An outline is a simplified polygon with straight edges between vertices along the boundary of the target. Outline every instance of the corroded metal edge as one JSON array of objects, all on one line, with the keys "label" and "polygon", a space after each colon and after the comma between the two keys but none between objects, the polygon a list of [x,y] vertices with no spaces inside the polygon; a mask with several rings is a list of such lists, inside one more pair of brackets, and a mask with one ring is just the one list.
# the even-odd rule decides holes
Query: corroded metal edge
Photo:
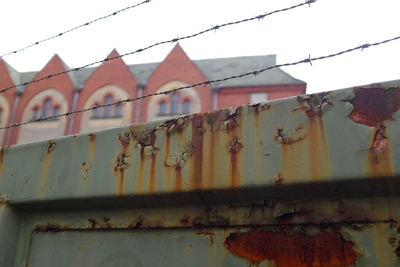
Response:
[{"label": "corroded metal edge", "polygon": [[396,137],[400,132],[400,126],[397,122],[400,106],[400,87],[367,86],[349,89],[301,96],[293,98],[180,117],[168,120],[106,130],[93,133],[65,137],[49,141],[3,148],[0,154],[0,191],[8,197],[9,201],[16,203],[62,199],[84,199],[120,196],[136,197],[144,195],[177,194],[221,190],[233,193],[252,188],[271,188],[278,190],[293,185],[304,184],[308,189],[310,184],[333,184],[345,181],[359,181],[364,184],[375,179],[386,178],[388,190],[398,187],[395,177],[399,175],[400,141]]}]

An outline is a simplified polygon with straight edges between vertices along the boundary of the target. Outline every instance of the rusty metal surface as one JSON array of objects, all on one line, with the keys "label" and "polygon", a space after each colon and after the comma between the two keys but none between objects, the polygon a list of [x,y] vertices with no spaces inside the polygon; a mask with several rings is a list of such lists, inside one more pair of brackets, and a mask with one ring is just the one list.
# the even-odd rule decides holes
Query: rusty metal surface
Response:
[{"label": "rusty metal surface", "polygon": [[[40,266],[59,258],[58,266],[154,266],[163,261],[165,266],[246,266],[250,263],[259,266],[337,267],[342,266],[399,266],[400,241],[398,220],[400,216],[399,176],[400,166],[400,111],[400,87],[374,85],[305,96],[201,114],[195,114],[170,120],[113,129],[84,135],[72,136],[49,141],[3,148],[0,153],[0,202],[0,232],[9,239],[15,248],[15,266]],[[3,227],[11,223],[15,229],[6,234]],[[0,262],[5,262],[4,258],[0,253]],[[152,257],[156,249],[158,257]]]}]

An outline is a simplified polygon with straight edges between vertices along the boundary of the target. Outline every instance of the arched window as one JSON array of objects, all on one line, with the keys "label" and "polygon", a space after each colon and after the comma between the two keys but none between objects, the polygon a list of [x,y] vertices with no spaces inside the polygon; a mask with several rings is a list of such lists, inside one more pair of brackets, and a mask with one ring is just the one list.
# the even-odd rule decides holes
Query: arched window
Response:
[{"label": "arched window", "polygon": [[123,104],[119,103],[115,105],[115,110],[114,117],[118,118],[121,117],[122,117],[122,105]]},{"label": "arched window", "polygon": [[[93,118],[95,119],[100,117],[99,110],[99,108],[94,108],[92,111],[92,118]],[[95,103],[94,106],[99,106],[99,103]]]},{"label": "arched window", "polygon": [[53,114],[51,115],[55,116],[59,115],[60,111],[60,107],[59,106],[55,106],[53,110]]},{"label": "arched window", "polygon": [[39,116],[39,107],[37,106],[36,105],[33,109],[32,113],[32,117],[31,120],[35,120],[39,118],[40,114]]},{"label": "arched window", "polygon": [[48,117],[49,116],[52,105],[52,99],[50,98],[46,98],[44,102],[43,107],[42,118]]},{"label": "arched window", "polygon": [[186,101],[185,99],[182,105],[182,112],[183,114],[187,114],[190,113],[190,102],[187,98]]},{"label": "arched window", "polygon": [[[104,107],[104,112],[103,116],[104,118],[108,118],[111,117],[112,106],[108,106]],[[105,99],[105,104],[107,105],[112,103],[113,101],[113,96],[111,95],[107,95]]]},{"label": "arched window", "polygon": [[177,93],[173,93],[171,97],[171,114],[176,114],[178,113],[179,101],[179,94]]},{"label": "arched window", "polygon": [[167,105],[165,101],[161,101],[159,104],[159,115],[166,115],[167,113]]}]

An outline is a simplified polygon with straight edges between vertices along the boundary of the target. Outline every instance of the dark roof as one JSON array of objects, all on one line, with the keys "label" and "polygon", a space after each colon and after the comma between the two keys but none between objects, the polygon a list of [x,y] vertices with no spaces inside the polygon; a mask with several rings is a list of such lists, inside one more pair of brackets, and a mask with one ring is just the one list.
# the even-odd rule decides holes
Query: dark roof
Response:
[{"label": "dark roof", "polygon": [[[276,55],[268,55],[264,56],[252,56],[210,59],[198,60],[192,60],[208,80],[214,80],[248,72],[275,65],[276,63]],[[293,77],[279,68],[275,68],[259,74],[255,76],[253,75],[216,83],[212,83],[212,87],[216,89],[226,87],[264,86],[269,85],[296,84],[305,84],[305,82]],[[159,63],[148,63],[144,64],[138,64],[128,65],[129,71],[136,77],[138,84],[145,85],[149,77],[155,70]],[[70,72],[69,74],[77,90],[81,89],[84,84],[96,68],[86,68],[78,71]],[[16,78],[17,71],[12,71],[13,79],[18,84],[31,81],[38,72],[21,72]]]}]

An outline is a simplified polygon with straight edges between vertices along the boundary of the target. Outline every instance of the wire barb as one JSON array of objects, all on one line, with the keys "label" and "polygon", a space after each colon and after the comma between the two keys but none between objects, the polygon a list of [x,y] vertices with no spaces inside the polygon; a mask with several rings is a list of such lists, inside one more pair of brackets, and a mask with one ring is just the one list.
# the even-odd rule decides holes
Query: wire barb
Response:
[{"label": "wire barb", "polygon": [[[86,112],[95,109],[119,104],[125,102],[131,102],[159,95],[167,95],[174,92],[191,88],[198,86],[219,82],[230,80],[247,76],[255,75],[255,73],[259,74],[272,69],[290,66],[293,66],[306,63],[311,63],[312,61],[316,61],[335,57],[352,52],[359,50],[361,46],[357,46],[352,48],[351,48],[330,54],[322,56],[316,57],[311,57],[311,55],[306,59],[301,60],[287,63],[279,64],[274,65],[245,73],[240,74],[218,79],[212,80],[208,80],[193,84],[176,88],[172,90],[167,91],[163,91],[142,96],[133,98],[127,98],[123,100],[107,104],[100,105],[96,105],[85,109],[71,111],[66,113],[38,119],[31,121],[27,121],[23,122],[15,123],[11,125],[0,127],[0,130],[3,130],[28,124],[39,121],[55,119],[59,117],[66,116],[66,114],[73,114]],[[369,44],[368,47],[382,45],[396,40],[400,40],[400,35],[392,38]]]},{"label": "wire barb", "polygon": [[144,1],[134,5],[132,5],[116,11],[108,15],[103,16],[87,22],[69,29],[63,32],[59,33],[55,35],[35,42],[31,44],[21,48],[20,49],[9,52],[2,55],[0,57],[2,57],[21,52],[33,46],[38,45],[40,44],[62,36],[65,34],[72,32],[78,29],[91,24],[108,18],[122,12],[142,5],[150,2],[152,0],[146,0]]},{"label": "wire barb", "polygon": [[[145,47],[114,57],[96,61],[79,67],[80,68],[73,68],[59,73],[53,74],[53,77],[67,73],[77,71],[75,70],[90,67],[94,65],[103,63],[107,61],[125,57],[126,56],[136,54],[155,47],[166,44],[171,43],[175,43],[181,40],[190,39],[215,30],[216,26],[219,29],[225,27],[231,26],[255,20],[259,20],[259,15],[252,17],[235,21],[229,22],[222,24],[213,26],[198,32],[181,37],[176,37],[172,39],[163,41],[149,45],[149,46]],[[274,14],[291,10],[301,7],[308,4],[307,2],[302,2],[302,3],[288,7],[280,9],[267,13],[260,14],[262,17],[270,16]],[[0,93],[3,93],[11,89],[16,88],[22,84],[18,84],[13,86],[7,87],[0,90]],[[40,79],[32,80],[26,84],[35,83],[40,81],[44,78]]]}]

